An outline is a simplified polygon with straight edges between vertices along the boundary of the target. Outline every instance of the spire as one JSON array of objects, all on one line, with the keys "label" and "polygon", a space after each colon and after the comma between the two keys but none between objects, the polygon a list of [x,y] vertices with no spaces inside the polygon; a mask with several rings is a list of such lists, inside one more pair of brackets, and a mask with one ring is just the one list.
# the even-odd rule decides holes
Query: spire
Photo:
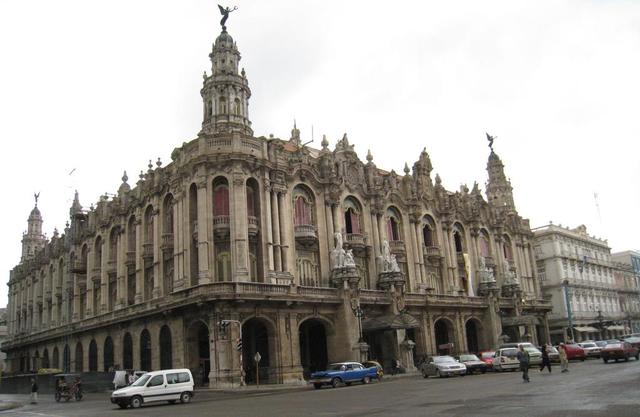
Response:
[{"label": "spire", "polygon": [[40,211],[37,206],[40,193],[34,194],[35,200],[34,208],[31,211],[27,221],[28,223],[28,228],[26,233],[24,233],[22,240],[22,247],[21,262],[34,257],[37,250],[41,249],[46,244],[46,239],[42,233],[43,218]]},{"label": "spire", "polygon": [[291,131],[291,136],[290,141],[298,146],[300,146],[301,142],[300,135],[300,131],[297,127],[295,118],[293,128]]},{"label": "spire", "polygon": [[201,134],[212,134],[238,132],[249,136],[253,135],[248,113],[248,101],[251,95],[244,69],[239,73],[238,68],[241,55],[234,40],[227,32],[224,25],[222,31],[213,44],[212,51],[209,56],[212,64],[211,75],[204,74],[204,80],[201,94],[204,104],[204,114]]},{"label": "spire", "polygon": [[489,178],[487,184],[486,191],[489,204],[495,207],[508,209],[510,211],[515,209],[513,198],[513,190],[511,185],[504,172],[504,166],[499,156],[494,151],[492,146],[494,138],[487,134],[488,139],[489,137],[491,151],[488,159],[487,168]]},{"label": "spire", "polygon": [[74,200],[70,209],[70,216],[72,217],[76,214],[82,213],[82,207],[79,201],[79,195],[77,190],[75,190]]}]

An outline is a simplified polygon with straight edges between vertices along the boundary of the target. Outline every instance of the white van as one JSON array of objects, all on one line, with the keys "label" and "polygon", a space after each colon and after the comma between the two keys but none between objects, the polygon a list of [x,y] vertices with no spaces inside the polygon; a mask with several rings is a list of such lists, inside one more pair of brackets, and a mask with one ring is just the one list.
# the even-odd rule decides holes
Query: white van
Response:
[{"label": "white van", "polygon": [[189,369],[172,369],[168,370],[163,370],[146,373],[129,386],[112,392],[111,402],[125,409],[129,405],[133,408],[138,408],[144,403],[158,401],[167,401],[173,404],[178,400],[183,403],[188,403],[194,395],[194,384],[192,375]]}]

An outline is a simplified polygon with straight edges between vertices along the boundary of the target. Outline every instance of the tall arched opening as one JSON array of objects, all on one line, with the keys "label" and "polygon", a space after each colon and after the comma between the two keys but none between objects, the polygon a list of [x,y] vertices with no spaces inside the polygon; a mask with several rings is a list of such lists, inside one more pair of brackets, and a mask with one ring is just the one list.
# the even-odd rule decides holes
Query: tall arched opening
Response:
[{"label": "tall arched opening", "polygon": [[259,219],[261,218],[260,207],[260,195],[258,182],[253,178],[249,178],[246,183],[246,194],[247,218],[249,245],[249,266],[250,278],[252,282],[264,281],[263,266],[262,262],[261,227]]},{"label": "tall arched opening", "polygon": [[187,331],[186,345],[188,360],[188,366],[192,373],[195,381],[197,385],[206,386],[209,382],[210,362],[209,327],[203,322],[198,320],[192,324]]},{"label": "tall arched opening", "polygon": [[469,319],[465,324],[465,330],[467,341],[466,340],[467,346],[467,352],[472,353],[478,353],[484,349],[483,341],[482,336],[482,327],[480,323],[475,319]]},{"label": "tall arched opening", "polygon": [[245,383],[256,383],[256,365],[254,361],[254,357],[256,353],[260,353],[261,359],[259,363],[259,380],[266,383],[273,382],[272,367],[275,367],[275,363],[272,363],[275,356],[274,350],[276,345],[275,334],[269,322],[263,319],[257,318],[251,318],[242,325],[243,365],[245,376]]},{"label": "tall arched opening", "polygon": [[198,226],[197,205],[198,203],[197,188],[196,184],[191,184],[189,191],[189,203],[188,207],[189,221],[189,245],[188,243],[189,253],[190,279],[190,285],[193,286],[198,284],[199,265],[198,250]]},{"label": "tall arched opening", "polygon": [[160,331],[159,339],[160,353],[160,365],[161,369],[172,369],[172,342],[171,331],[167,325],[163,325]]},{"label": "tall arched opening", "polygon": [[151,337],[149,331],[145,328],[140,335],[140,370],[148,371],[152,370],[151,358],[152,348]]},{"label": "tall arched opening", "polygon": [[43,352],[42,361],[42,368],[50,368],[50,363],[49,352],[47,348],[45,348]]},{"label": "tall arched opening", "polygon": [[123,342],[122,347],[123,351],[122,355],[123,359],[123,369],[134,369],[133,358],[133,342],[131,334],[128,331],[123,338]]},{"label": "tall arched opening", "polygon": [[56,369],[60,369],[59,354],[59,352],[57,347],[58,346],[54,347],[51,360],[52,368]]},{"label": "tall arched opening", "polygon": [[97,372],[98,368],[98,353],[97,344],[95,340],[96,339],[92,339],[89,346],[89,362],[88,364],[89,368],[89,372]]},{"label": "tall arched opening", "polygon": [[62,361],[63,371],[67,373],[71,371],[71,358],[70,349],[69,345],[65,345],[64,349],[63,350],[63,363]]},{"label": "tall arched opening", "polygon": [[321,320],[315,319],[310,319],[305,321],[300,325],[299,332],[300,358],[304,378],[308,379],[311,373],[317,371],[326,369],[328,363],[327,340],[327,334],[325,325]]},{"label": "tall arched opening", "polygon": [[75,354],[75,372],[83,372],[83,347],[81,342],[76,343]]},{"label": "tall arched opening", "polygon": [[455,339],[454,336],[453,326],[451,322],[446,319],[442,318],[437,320],[434,324],[434,330],[436,342],[436,350],[438,354],[443,355],[447,355],[453,353],[453,348],[455,347],[453,344]]},{"label": "tall arched opening", "polygon": [[104,372],[109,372],[114,366],[114,347],[112,338],[109,336],[104,340],[103,354]]}]

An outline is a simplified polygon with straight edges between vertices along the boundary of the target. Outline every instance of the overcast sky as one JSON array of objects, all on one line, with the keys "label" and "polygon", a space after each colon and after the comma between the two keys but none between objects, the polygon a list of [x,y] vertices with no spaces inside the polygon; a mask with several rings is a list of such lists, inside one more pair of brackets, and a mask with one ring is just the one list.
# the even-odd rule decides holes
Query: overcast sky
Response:
[{"label": "overcast sky", "polygon": [[[378,167],[400,173],[406,161],[411,166],[425,146],[447,189],[458,190],[461,183],[485,185],[488,151],[485,131],[497,136],[494,146],[513,184],[517,211],[535,227],[552,222],[570,226],[587,225],[589,233],[606,238],[614,251],[640,248],[638,215],[640,207],[640,1],[381,1],[269,1],[239,1],[226,26],[238,44],[251,89],[250,114],[255,134],[289,138],[294,117],[305,141],[314,138],[316,148],[325,133],[332,147],[345,131],[362,160],[370,148]],[[0,5],[0,138],[4,151],[0,171],[4,194],[0,264],[1,282],[8,281],[10,269],[20,260],[21,236],[38,190],[46,235],[64,227],[75,188],[79,191],[82,204],[87,208],[106,192],[115,193],[126,169],[132,185],[151,159],[169,163],[172,149],[196,137],[201,122],[202,105],[199,93],[204,69],[210,72],[210,46],[220,30],[216,0],[148,1],[1,0]],[[6,304],[6,286],[0,286],[0,305]]]}]

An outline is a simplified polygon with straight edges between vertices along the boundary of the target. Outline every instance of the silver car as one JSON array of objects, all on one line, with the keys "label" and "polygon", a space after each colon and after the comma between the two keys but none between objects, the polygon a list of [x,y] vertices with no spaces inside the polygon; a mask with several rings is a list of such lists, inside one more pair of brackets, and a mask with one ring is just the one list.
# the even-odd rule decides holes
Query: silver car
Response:
[{"label": "silver car", "polygon": [[588,357],[591,358],[591,357],[600,358],[600,354],[601,348],[594,342],[582,342],[577,344],[581,347],[582,347]]},{"label": "silver car", "polygon": [[466,366],[450,356],[436,356],[429,358],[429,360],[421,365],[421,372],[423,377],[427,378],[430,376],[435,376],[440,377],[456,375],[464,376],[466,374],[467,370]]}]

